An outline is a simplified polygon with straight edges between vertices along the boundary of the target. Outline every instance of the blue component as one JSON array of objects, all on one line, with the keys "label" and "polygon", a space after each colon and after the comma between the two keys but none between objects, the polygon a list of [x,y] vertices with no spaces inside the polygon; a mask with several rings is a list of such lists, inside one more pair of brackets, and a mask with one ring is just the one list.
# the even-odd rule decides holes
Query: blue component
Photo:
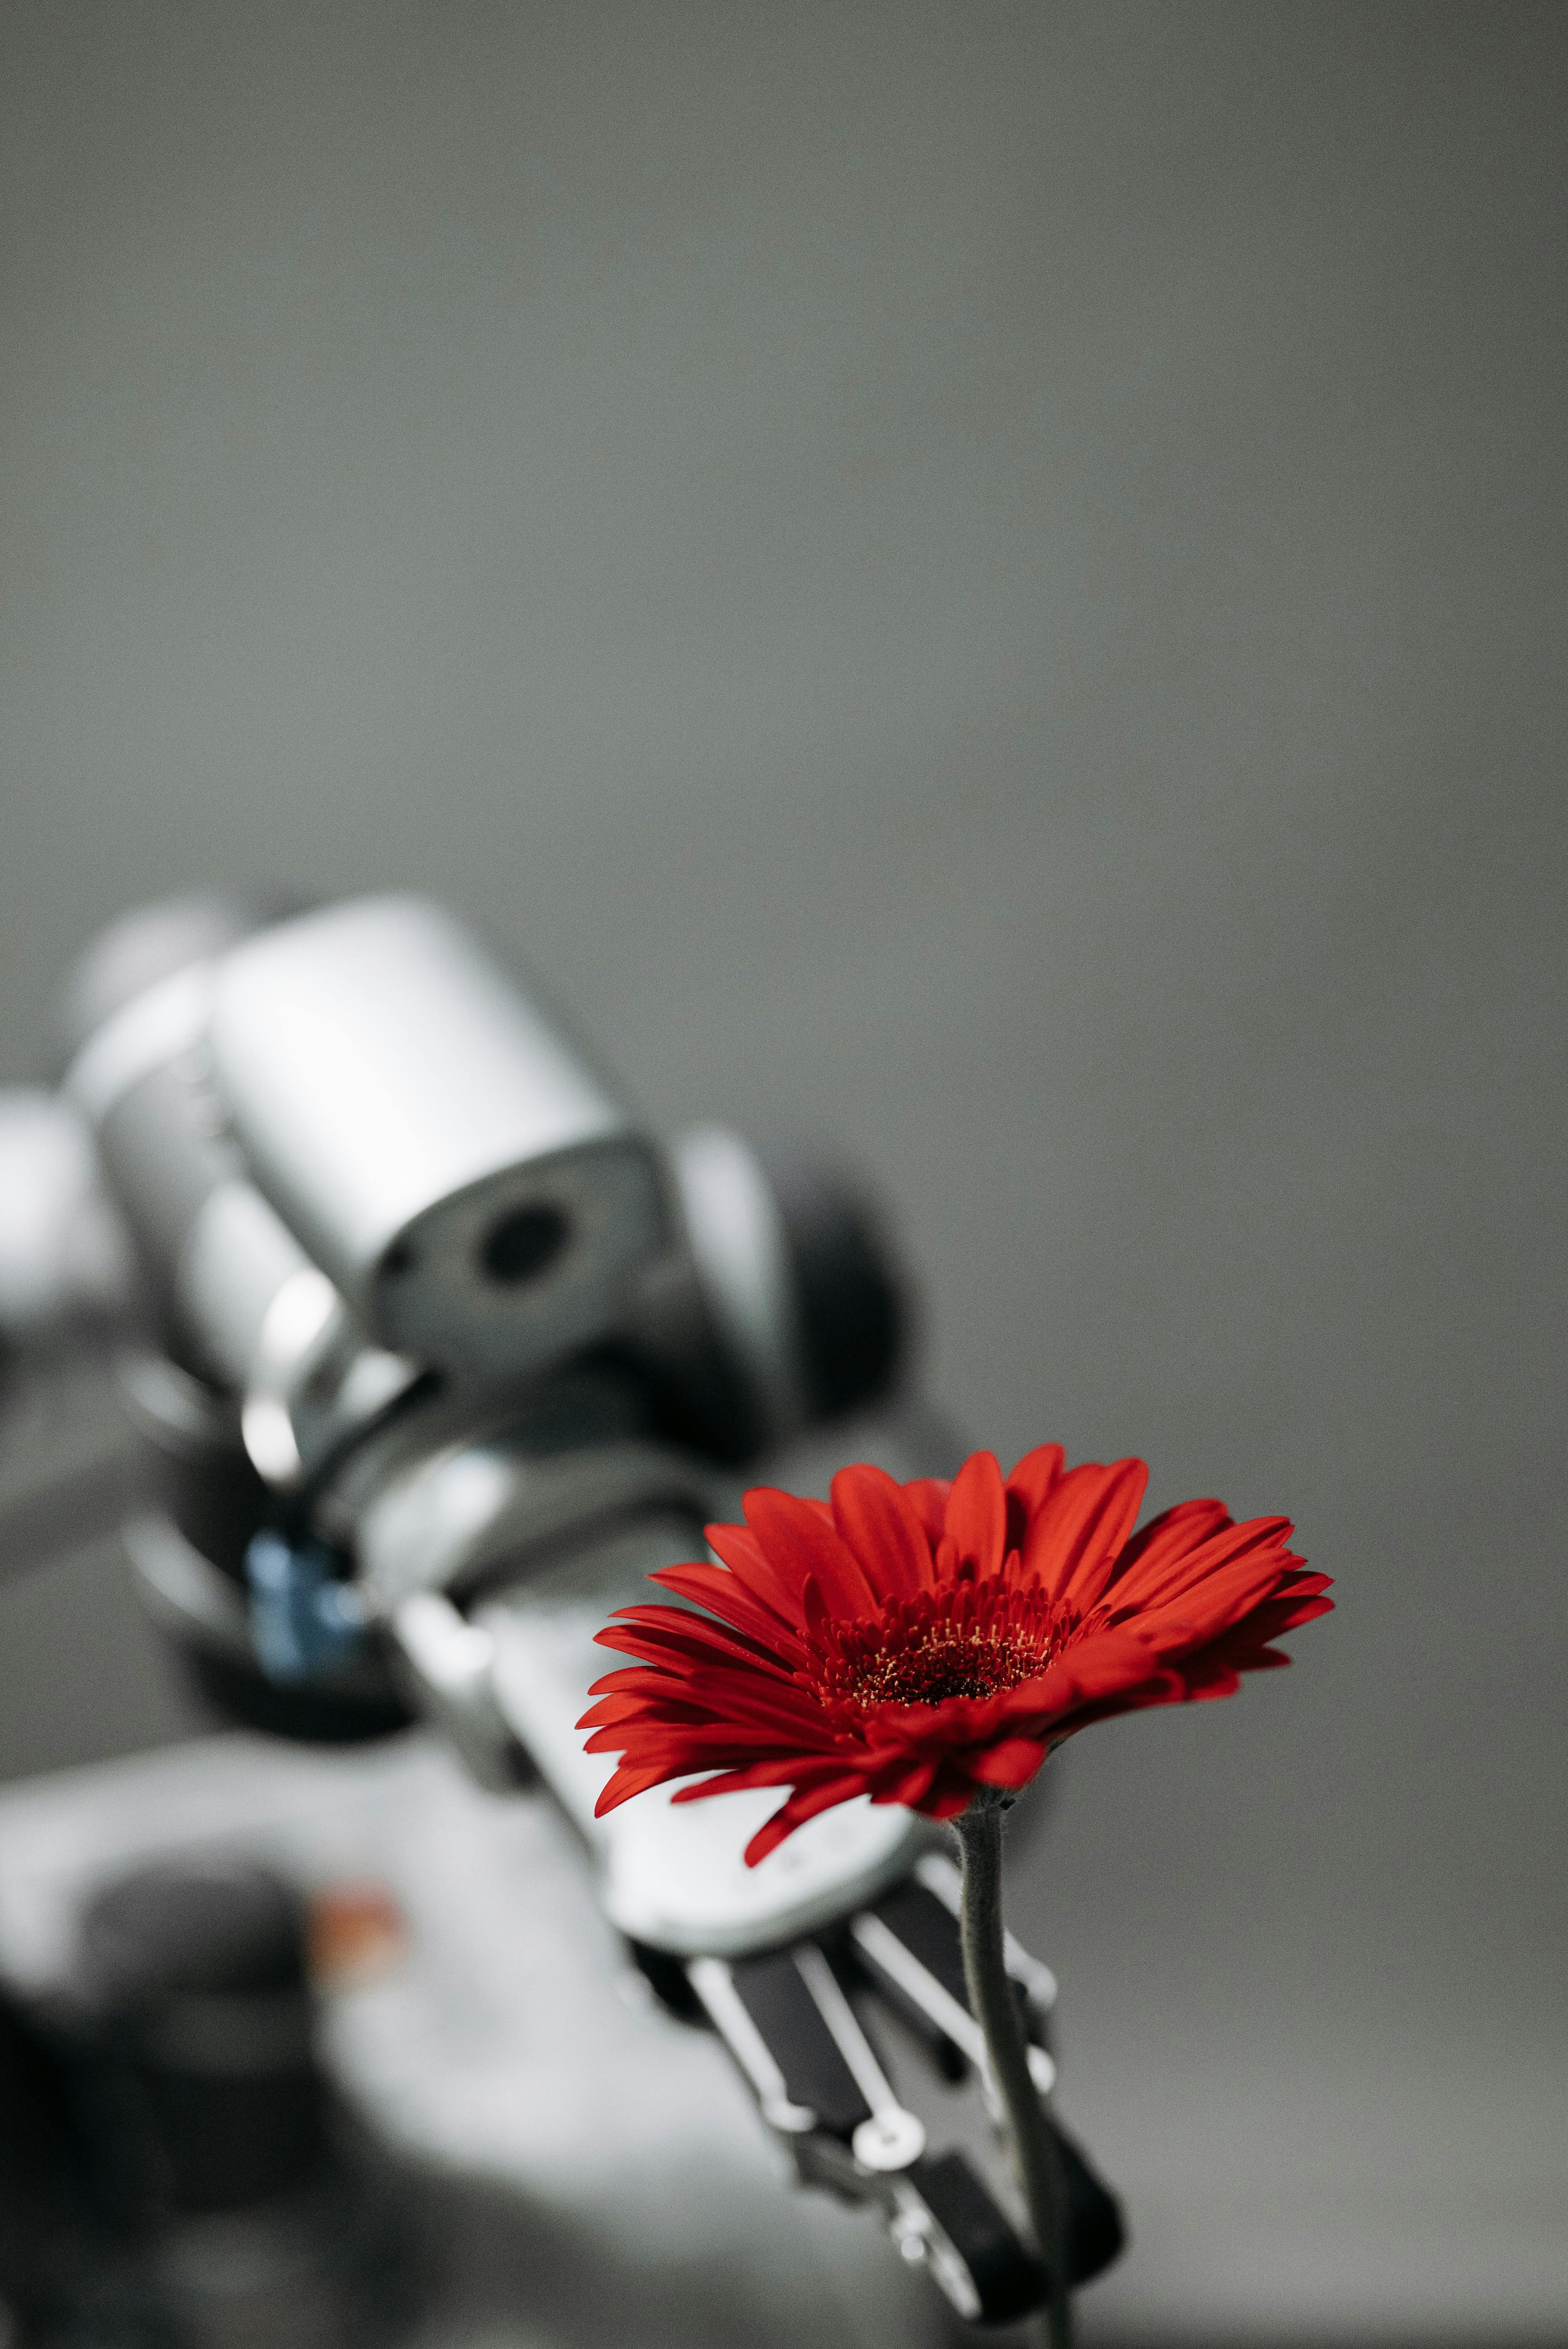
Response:
[{"label": "blue component", "polygon": [[294,1545],[275,1529],[266,1528],[254,1535],[245,1554],[252,1636],[260,1662],[269,1679],[284,1685],[311,1682],[359,1661],[369,1651],[366,1619],[361,1594],[335,1577],[332,1554],[322,1545],[309,1540]]}]

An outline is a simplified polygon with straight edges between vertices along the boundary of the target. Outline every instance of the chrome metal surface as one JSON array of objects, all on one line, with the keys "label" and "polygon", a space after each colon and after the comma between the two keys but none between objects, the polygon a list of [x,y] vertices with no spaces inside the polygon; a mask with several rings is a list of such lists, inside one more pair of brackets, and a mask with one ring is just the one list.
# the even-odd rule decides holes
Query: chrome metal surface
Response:
[{"label": "chrome metal surface", "polygon": [[805,1423],[807,1409],[801,1344],[785,1232],[777,1200],[755,1155],[741,1136],[723,1127],[703,1126],[681,1135],[670,1154],[688,1242],[705,1299],[758,1391],[772,1443],[784,1443]]},{"label": "chrome metal surface", "polygon": [[[983,2033],[968,2008],[948,1992],[879,1917],[863,1911],[851,1920],[851,1936],[872,1964],[901,1988],[956,2045],[995,2095]],[[1029,2071],[1037,2093],[1048,2096],[1057,2083],[1056,2064],[1047,2051],[1033,2044],[1028,2050]]]},{"label": "chrome metal surface", "polygon": [[99,1127],[128,1092],[149,1074],[200,1045],[204,1036],[211,989],[212,964],[203,959],[145,988],[108,1019],[78,1050],[64,1078],[63,1092],[92,1127]]},{"label": "chrome metal surface", "polygon": [[758,2096],[763,2117],[776,2129],[788,2136],[802,2135],[819,2127],[818,2116],[811,2108],[790,2100],[783,2073],[736,1989],[730,1966],[719,1958],[698,1958],[687,1964],[687,1977],[717,2031],[745,2073]]},{"label": "chrome metal surface", "polygon": [[[664,1247],[668,1218],[655,1154],[583,1057],[453,917],[418,897],[357,899],[276,926],[235,947],[219,969],[210,1028],[215,1082],[258,1184],[380,1343],[469,1375],[521,1372],[597,1335],[615,1315],[625,1281]],[[553,1254],[503,1245],[530,1217],[556,1219]]]},{"label": "chrome metal surface", "polygon": [[388,1626],[404,1680],[418,1709],[448,1737],[478,1783],[499,1792],[517,1784],[514,1740],[495,1699],[493,1673],[495,1644],[490,1633],[466,1621],[449,1599],[434,1592],[418,1592],[403,1600],[392,1612]]},{"label": "chrome metal surface", "polygon": [[905,2170],[925,2151],[926,2135],[921,2120],[902,2105],[822,1950],[811,1942],[796,1949],[793,1959],[818,2010],[871,2110],[871,2116],[856,2127],[851,2142],[855,2159],[865,2168],[879,2172]]}]

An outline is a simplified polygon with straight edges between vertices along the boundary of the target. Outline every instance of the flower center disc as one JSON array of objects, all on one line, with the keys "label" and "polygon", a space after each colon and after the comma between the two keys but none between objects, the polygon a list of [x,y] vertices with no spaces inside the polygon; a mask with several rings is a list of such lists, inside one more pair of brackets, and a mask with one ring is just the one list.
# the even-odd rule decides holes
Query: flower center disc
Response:
[{"label": "flower center disc", "polygon": [[1008,1691],[1043,1669],[1038,1643],[1030,1639],[966,1632],[944,1625],[910,1642],[846,1658],[848,1692],[862,1703],[885,1702],[938,1704],[949,1700],[985,1698]]}]

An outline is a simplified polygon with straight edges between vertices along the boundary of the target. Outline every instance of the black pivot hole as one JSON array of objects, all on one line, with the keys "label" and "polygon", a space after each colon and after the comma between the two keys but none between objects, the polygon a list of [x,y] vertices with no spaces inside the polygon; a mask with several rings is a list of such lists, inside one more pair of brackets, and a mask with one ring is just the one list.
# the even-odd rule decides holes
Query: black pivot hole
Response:
[{"label": "black pivot hole", "polygon": [[534,1203],[513,1209],[498,1219],[487,1234],[479,1255],[485,1276],[499,1285],[516,1286],[536,1279],[557,1259],[571,1237],[570,1219],[558,1206],[546,1203]]}]

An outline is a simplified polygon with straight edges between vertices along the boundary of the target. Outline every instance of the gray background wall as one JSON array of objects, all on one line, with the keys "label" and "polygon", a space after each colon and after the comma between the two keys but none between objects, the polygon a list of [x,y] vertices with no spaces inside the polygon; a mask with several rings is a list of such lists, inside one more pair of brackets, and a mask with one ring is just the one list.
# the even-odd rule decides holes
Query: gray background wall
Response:
[{"label": "gray background wall", "polygon": [[[410,883],[450,897],[530,957],[661,1123],[779,1112],[844,1135],[894,1199],[927,1285],[931,1383],[1004,1456],[1049,1433],[1089,1457],[1143,1451],[1161,1502],[1194,1491],[1293,1515],[1342,1607],[1237,1703],[1097,1730],[1064,1764],[1056,1826],[1016,1895],[1068,1981],[1068,2106],[1132,2198],[1141,2251],[1099,2305],[1135,2331],[1179,2302],[1205,2325],[1563,2339],[1564,1619],[1560,1459],[1565,143],[1568,25],[1561,7],[433,5],[212,7],[14,0],[0,26],[1,1075],[26,1076],[70,957],[124,903],[205,878],[294,876],[325,892]],[[13,1774],[179,1726],[168,1699],[129,1692],[119,1604],[92,1561],[0,1599],[1,1758]]]}]

